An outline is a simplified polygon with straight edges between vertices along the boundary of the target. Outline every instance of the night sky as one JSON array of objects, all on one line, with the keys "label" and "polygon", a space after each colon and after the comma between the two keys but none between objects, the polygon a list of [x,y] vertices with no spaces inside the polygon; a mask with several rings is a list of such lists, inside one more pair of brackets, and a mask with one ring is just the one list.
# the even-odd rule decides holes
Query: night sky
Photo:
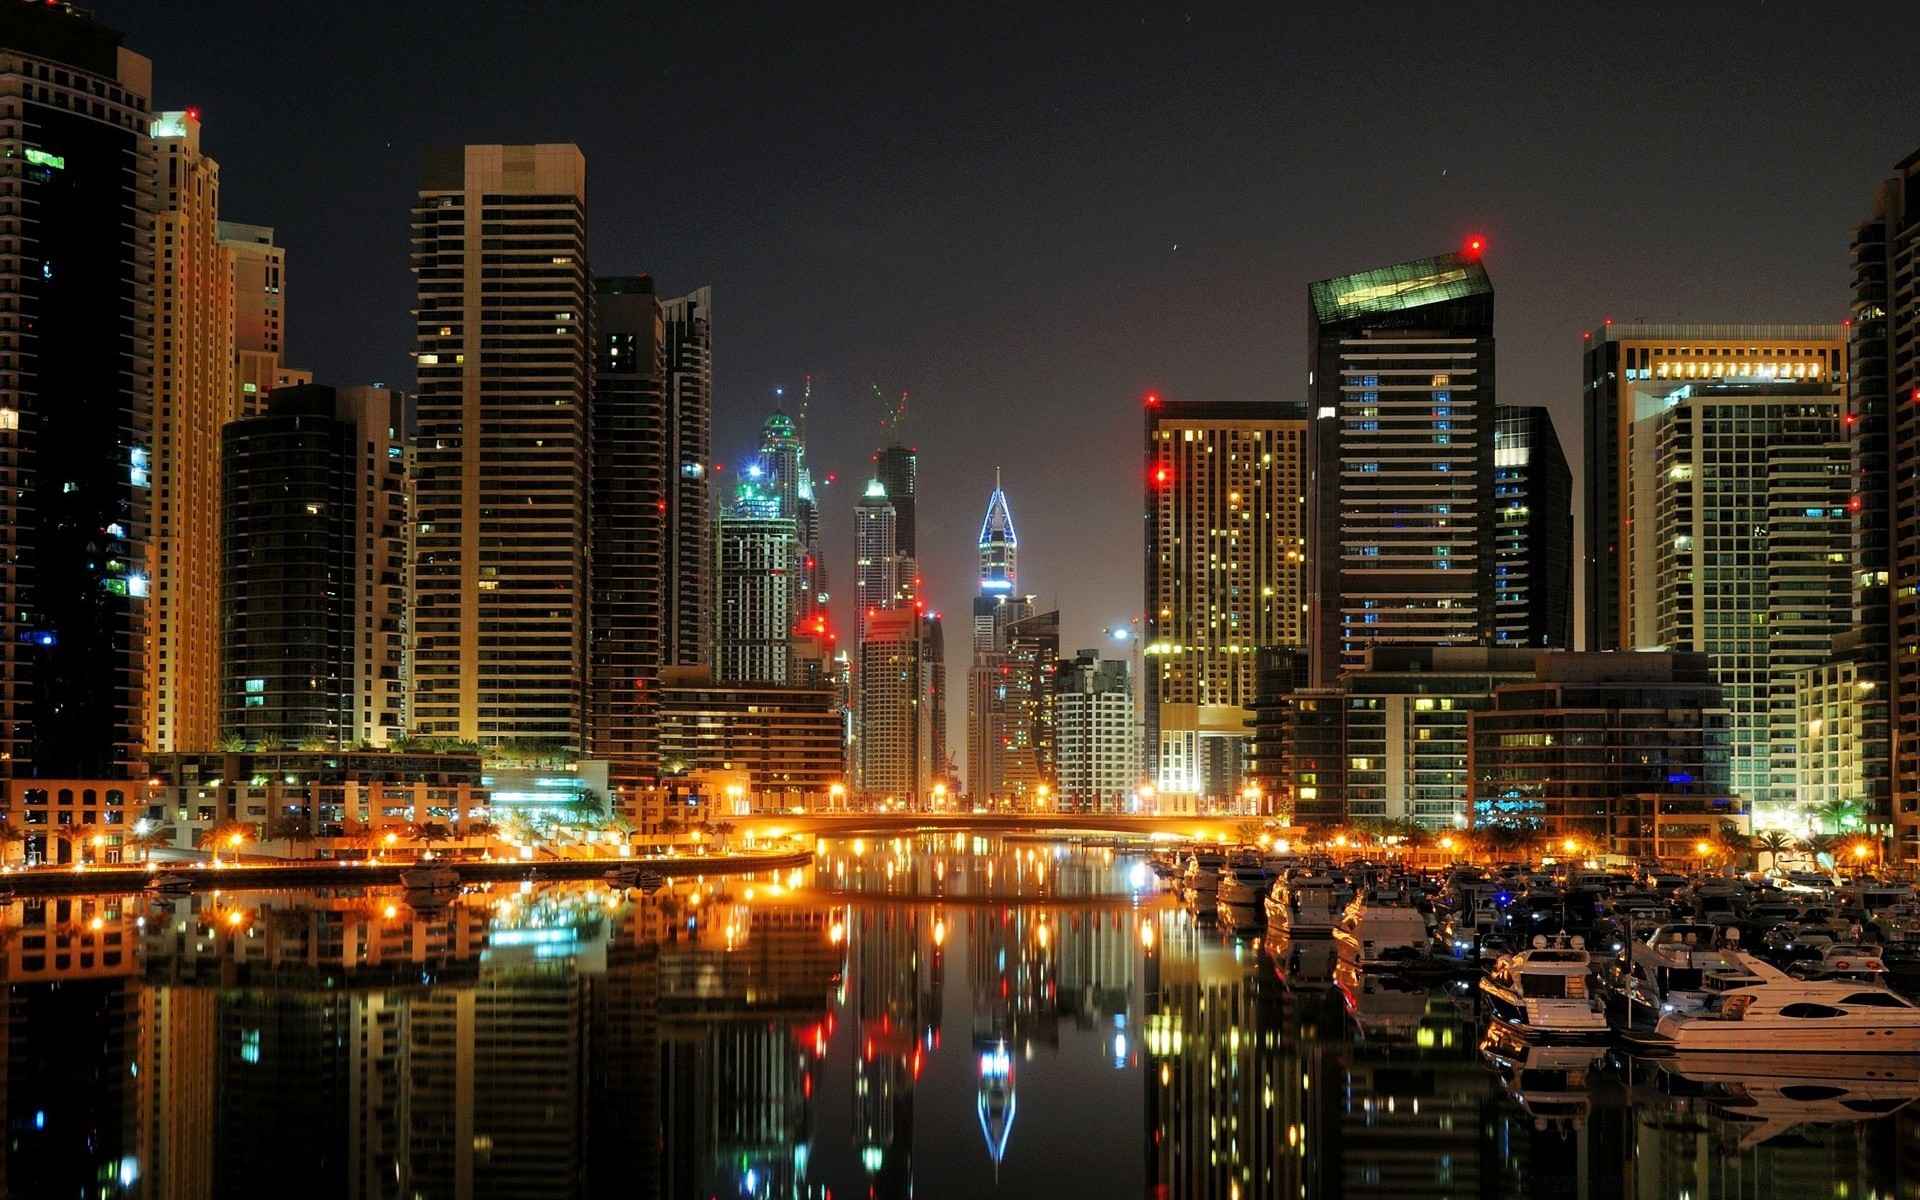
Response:
[{"label": "night sky", "polygon": [[651,272],[668,296],[710,283],[716,302],[716,457],[731,466],[748,456],[778,388],[814,375],[810,461],[841,480],[824,501],[836,601],[850,625],[852,505],[880,436],[881,390],[910,393],[909,440],[921,450],[920,555],[933,604],[951,614],[950,657],[964,663],[976,532],[999,465],[1021,536],[1022,589],[1061,606],[1068,651],[1141,608],[1140,398],[1304,399],[1308,281],[1455,248],[1478,232],[1498,294],[1499,398],[1551,405],[1570,458],[1579,462],[1579,333],[1602,321],[1838,321],[1846,315],[1847,239],[1874,182],[1920,144],[1920,5],[1750,3],[1419,5],[1401,3],[770,5],[412,0],[406,3],[95,0],[95,14],[155,61],[157,106],[202,108],[207,150],[222,163],[224,216],[276,227],[289,251],[289,361],[329,383],[411,384],[407,220],[421,146],[470,142],[576,141],[588,157],[592,264],[599,273]]}]

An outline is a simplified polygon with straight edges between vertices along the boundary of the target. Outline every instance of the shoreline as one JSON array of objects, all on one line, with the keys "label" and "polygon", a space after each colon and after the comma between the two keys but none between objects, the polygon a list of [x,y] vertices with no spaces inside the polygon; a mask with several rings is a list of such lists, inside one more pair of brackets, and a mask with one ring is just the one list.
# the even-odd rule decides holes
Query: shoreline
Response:
[{"label": "shoreline", "polygon": [[[348,886],[399,887],[401,874],[422,864],[412,862],[365,865],[343,860],[310,860],[284,864],[214,868],[209,866],[160,864],[153,867],[91,867],[82,871],[19,871],[0,877],[0,891],[11,891],[13,899],[139,893],[158,875],[192,878],[194,891]],[[449,866],[459,872],[461,883],[598,880],[607,871],[628,865],[669,877],[748,874],[811,865],[815,855],[811,849],[770,854],[741,854],[530,861],[477,861],[431,860],[430,865]]]}]

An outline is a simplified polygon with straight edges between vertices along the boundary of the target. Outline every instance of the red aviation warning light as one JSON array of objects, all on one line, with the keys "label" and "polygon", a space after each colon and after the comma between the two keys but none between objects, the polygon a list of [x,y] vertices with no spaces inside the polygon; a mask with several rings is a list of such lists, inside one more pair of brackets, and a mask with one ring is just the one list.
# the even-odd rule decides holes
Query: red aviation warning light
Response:
[{"label": "red aviation warning light", "polygon": [[1163,465],[1156,468],[1153,472],[1152,477],[1155,484],[1163,487],[1169,484],[1171,477],[1169,468]]},{"label": "red aviation warning light", "polygon": [[1466,253],[1473,257],[1478,257],[1484,249],[1485,239],[1479,235],[1474,235],[1469,237],[1466,243]]},{"label": "red aviation warning light", "polygon": [[1157,406],[1160,402],[1160,396],[1156,393],[1148,393],[1144,399],[1146,406],[1150,407]]}]

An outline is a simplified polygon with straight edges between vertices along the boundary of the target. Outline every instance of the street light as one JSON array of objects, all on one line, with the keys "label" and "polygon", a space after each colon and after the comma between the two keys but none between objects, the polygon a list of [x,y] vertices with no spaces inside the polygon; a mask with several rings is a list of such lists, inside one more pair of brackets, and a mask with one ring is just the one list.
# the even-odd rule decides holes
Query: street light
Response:
[{"label": "street light", "polygon": [[1043,811],[1047,808],[1048,799],[1050,794],[1050,787],[1045,783],[1041,783],[1036,786],[1037,809]]},{"label": "street light", "polygon": [[837,810],[842,807],[847,790],[844,784],[837,782],[829,786],[830,809]]}]

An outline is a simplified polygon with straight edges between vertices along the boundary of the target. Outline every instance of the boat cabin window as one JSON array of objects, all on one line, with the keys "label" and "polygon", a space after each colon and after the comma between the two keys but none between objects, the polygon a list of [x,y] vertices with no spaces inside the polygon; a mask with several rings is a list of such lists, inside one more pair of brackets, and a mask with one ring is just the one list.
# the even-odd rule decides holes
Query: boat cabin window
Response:
[{"label": "boat cabin window", "polygon": [[1827,1005],[1809,1002],[1800,1002],[1784,1006],[1780,1011],[1780,1016],[1796,1019],[1827,1019],[1843,1015],[1841,1010]]},{"label": "boat cabin window", "polygon": [[1849,995],[1840,1002],[1851,1007],[1905,1008],[1910,1007],[1908,1003],[1894,994],[1879,992],[1864,992]]},{"label": "boat cabin window", "polygon": [[1570,976],[1523,974],[1519,980],[1522,995],[1531,999],[1562,999],[1584,995],[1584,990],[1578,987],[1569,990]]},{"label": "boat cabin window", "polygon": [[1702,1009],[1705,1013],[1722,1017],[1729,1020],[1740,1020],[1751,1005],[1754,996],[1746,993],[1712,995],[1708,997]]}]

